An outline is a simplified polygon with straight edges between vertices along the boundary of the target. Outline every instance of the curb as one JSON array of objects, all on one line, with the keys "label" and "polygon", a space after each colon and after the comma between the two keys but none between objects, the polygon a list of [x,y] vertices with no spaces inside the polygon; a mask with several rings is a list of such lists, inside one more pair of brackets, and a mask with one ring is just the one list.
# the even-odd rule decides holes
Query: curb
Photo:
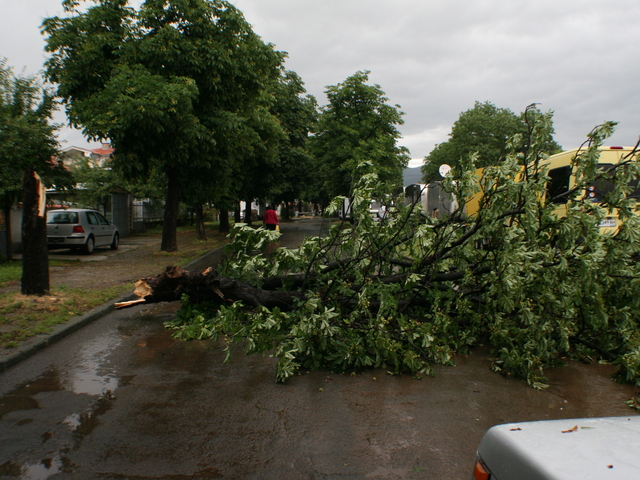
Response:
[{"label": "curb", "polygon": [[[115,309],[114,305],[119,302],[131,301],[137,297],[131,293],[109,301],[80,316],[73,317],[65,323],[53,327],[51,333],[39,335],[25,342],[13,352],[5,355],[0,352],[0,373],[14,365],[28,358],[43,349],[96,320],[105,316]],[[210,251],[201,257],[193,260],[181,267],[188,270],[195,269],[202,269],[208,267],[214,260],[224,249],[225,245]]]}]

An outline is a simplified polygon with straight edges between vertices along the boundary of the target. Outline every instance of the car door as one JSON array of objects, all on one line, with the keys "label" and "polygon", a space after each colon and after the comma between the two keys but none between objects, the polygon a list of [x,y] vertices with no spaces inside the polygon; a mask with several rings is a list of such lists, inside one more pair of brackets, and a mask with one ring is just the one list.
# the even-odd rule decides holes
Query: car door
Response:
[{"label": "car door", "polygon": [[114,226],[101,214],[97,212],[94,212],[98,220],[100,228],[102,245],[111,245],[113,238]]},{"label": "car door", "polygon": [[86,214],[87,221],[90,232],[94,236],[95,246],[100,246],[104,245],[104,232],[102,226],[101,226],[97,216],[97,212],[88,211]]}]

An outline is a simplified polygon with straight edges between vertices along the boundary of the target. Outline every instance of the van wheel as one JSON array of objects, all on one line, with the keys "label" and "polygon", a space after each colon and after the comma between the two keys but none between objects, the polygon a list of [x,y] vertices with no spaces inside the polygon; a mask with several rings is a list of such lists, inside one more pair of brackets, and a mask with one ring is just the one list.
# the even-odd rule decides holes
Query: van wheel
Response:
[{"label": "van wheel", "polygon": [[92,253],[93,252],[95,247],[95,243],[94,239],[92,236],[88,237],[87,241],[83,247],[82,246],[83,253],[88,255]]},{"label": "van wheel", "polygon": [[119,235],[116,233],[113,238],[113,240],[110,246],[110,249],[113,250],[117,250],[119,245]]}]

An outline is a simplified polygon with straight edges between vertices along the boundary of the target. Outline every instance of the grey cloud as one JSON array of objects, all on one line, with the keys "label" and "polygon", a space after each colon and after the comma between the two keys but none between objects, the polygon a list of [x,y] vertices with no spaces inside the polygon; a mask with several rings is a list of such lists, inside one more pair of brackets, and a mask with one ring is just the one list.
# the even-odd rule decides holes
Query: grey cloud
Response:
[{"label": "grey cloud", "polygon": [[[287,68],[296,71],[306,83],[307,90],[323,104],[325,87],[342,81],[357,70],[371,70],[370,81],[380,84],[392,104],[400,104],[406,114],[402,132],[414,158],[425,157],[435,144],[446,140],[452,124],[461,112],[473,107],[474,102],[488,100],[498,106],[520,112],[531,102],[539,102],[542,109],[555,111],[556,140],[567,149],[577,147],[596,124],[610,119],[621,122],[610,144],[634,144],[640,131],[636,110],[640,95],[636,83],[640,67],[638,60],[640,5],[636,0],[605,2],[598,0],[405,0],[394,2],[375,0],[233,0],[260,36],[288,54]],[[60,0],[31,0],[24,2],[2,0],[3,16],[0,20],[0,55],[7,57],[11,65],[34,72],[40,68],[44,57],[38,28],[43,18],[61,12]]]}]

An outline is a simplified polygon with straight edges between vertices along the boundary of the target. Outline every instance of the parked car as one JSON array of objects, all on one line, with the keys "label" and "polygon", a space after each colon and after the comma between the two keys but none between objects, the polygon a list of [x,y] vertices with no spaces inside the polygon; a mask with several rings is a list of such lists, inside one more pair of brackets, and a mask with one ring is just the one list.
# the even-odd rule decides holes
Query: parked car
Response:
[{"label": "parked car", "polygon": [[626,417],[587,418],[516,423],[493,426],[487,431],[481,441],[477,451],[477,458],[472,480],[537,480],[608,479],[623,480],[640,479],[640,415]]},{"label": "parked car", "polygon": [[91,254],[96,247],[108,246],[113,250],[117,250],[119,243],[119,232],[117,227],[111,223],[100,213],[94,210],[84,209],[62,209],[47,211],[47,243],[49,249],[59,249],[63,248],[80,249],[86,254]]}]

